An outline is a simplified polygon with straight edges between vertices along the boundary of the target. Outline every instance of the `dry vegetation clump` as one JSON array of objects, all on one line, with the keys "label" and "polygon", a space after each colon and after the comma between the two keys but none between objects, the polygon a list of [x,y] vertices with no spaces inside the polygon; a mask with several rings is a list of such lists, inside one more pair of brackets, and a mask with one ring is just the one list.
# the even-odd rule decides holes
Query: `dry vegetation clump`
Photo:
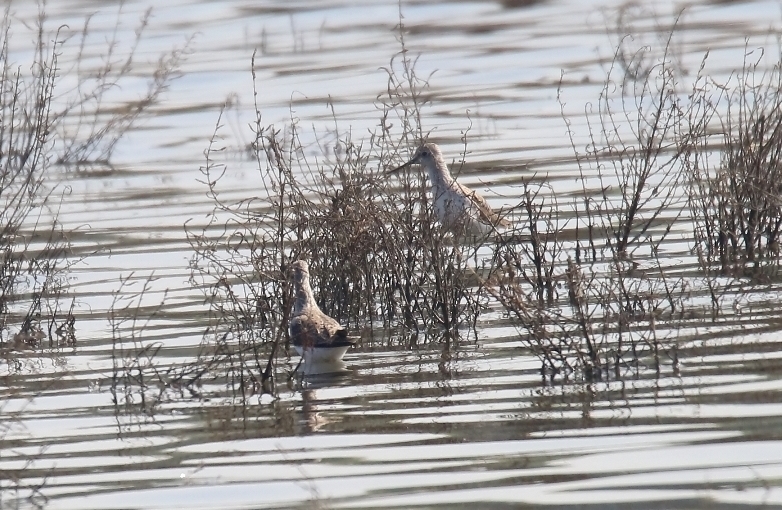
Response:
[{"label": "dry vegetation clump", "polygon": [[[780,130],[778,68],[763,77],[761,85],[748,85],[758,68],[746,66],[735,92],[719,86],[717,96],[729,105],[722,116],[700,74],[692,91],[683,91],[679,60],[671,55],[672,29],[657,55],[644,45],[632,52],[626,38],[618,46],[595,108],[587,111],[589,144],[582,150],[569,130],[581,187],[576,199],[565,204],[549,184],[535,176],[522,183],[522,199],[513,211],[515,227],[482,244],[492,256],[478,257],[478,247],[459,243],[439,227],[428,204],[425,178],[413,170],[390,182],[383,170],[397,166],[426,136],[420,120],[427,82],[419,78],[405,53],[388,68],[388,92],[380,97],[381,127],[366,143],[355,143],[350,132],[335,128],[316,161],[309,158],[295,118],[283,131],[263,124],[258,110],[253,149],[263,193],[259,198],[223,201],[218,186],[227,169],[214,161],[215,145],[209,150],[203,173],[216,209],[203,232],[189,231],[193,254],[193,283],[204,290],[212,310],[211,340],[206,343],[199,378],[221,366],[221,378],[257,386],[270,382],[274,357],[287,347],[287,320],[291,302],[285,268],[293,259],[309,258],[320,307],[355,331],[367,325],[418,332],[449,331],[474,325],[490,299],[496,300],[514,320],[530,351],[540,358],[545,377],[617,378],[646,369],[660,371],[666,363],[677,369],[676,338],[687,320],[703,316],[704,301],[695,298],[711,293],[712,311],[720,306],[719,292],[726,291],[713,263],[776,261],[780,224],[776,191]],[[695,224],[694,251],[699,255],[701,276],[684,274],[665,249],[689,235],[680,228],[689,211]],[[712,146],[714,119],[720,119],[725,143]],[[719,171],[710,170],[708,164],[715,150],[723,154]]]},{"label": "dry vegetation clump", "polygon": [[[364,143],[354,143],[350,131],[340,131],[335,115],[335,131],[319,139],[320,155],[316,161],[309,158],[295,118],[283,130],[264,124],[257,106],[252,151],[258,174],[254,188],[261,191],[260,197],[225,200],[219,187],[228,170],[224,164],[216,162],[219,121],[202,171],[214,209],[204,229],[187,228],[194,255],[191,262],[193,284],[204,291],[211,313],[210,327],[199,366],[209,369],[194,369],[193,382],[210,375],[231,382],[231,387],[243,393],[248,388],[270,388],[275,356],[288,349],[288,319],[293,301],[286,268],[297,258],[307,258],[319,307],[358,334],[367,326],[400,327],[405,331],[451,337],[466,326],[473,328],[484,302],[477,280],[466,269],[477,247],[454,245],[452,236],[437,226],[427,196],[428,184],[419,173],[404,172],[399,187],[384,175],[384,169],[399,165],[425,137],[420,126],[421,90],[427,83],[415,75],[412,63],[403,51],[388,69],[388,91],[378,99],[381,116],[379,129]],[[390,127],[394,124],[403,127],[399,134]]]},{"label": "dry vegetation clump", "polygon": [[[129,102],[118,93],[121,83],[134,72],[135,54],[149,17],[147,10],[135,32],[135,39],[126,53],[122,51],[120,17],[105,52],[96,57],[88,57],[85,50],[91,37],[88,18],[80,34],[77,48],[72,48],[65,26],[52,33],[47,30],[45,12],[42,7],[33,27],[13,25],[10,4],[0,22],[0,61],[0,219],[0,339],[7,348],[37,348],[47,337],[50,344],[75,342],[73,304],[67,312],[60,309],[66,290],[64,285],[68,267],[73,263],[67,234],[57,220],[67,192],[56,193],[58,182],[57,172],[71,164],[107,164],[118,142],[148,108],[155,103],[177,73],[178,65],[187,51],[187,45],[162,56],[151,76],[147,93]],[[15,46],[20,37],[13,38],[14,28],[35,36],[33,51]],[[32,61],[21,65],[16,59],[17,54],[32,54]]]},{"label": "dry vegetation clump", "polygon": [[[561,206],[546,185],[525,186],[524,198],[518,207],[529,220],[511,241],[498,244],[489,280],[494,295],[515,321],[530,350],[540,358],[545,376],[580,374],[592,380],[652,366],[657,372],[666,358],[675,366],[678,330],[690,320],[719,316],[727,306],[724,299],[739,278],[750,277],[750,282],[777,274],[781,220],[782,116],[782,64],[776,63],[770,71],[762,71],[760,54],[745,64],[733,83],[719,84],[703,74],[706,54],[690,91],[683,91],[677,61],[669,54],[674,31],[670,31],[661,56],[652,58],[647,47],[632,53],[624,37],[618,45],[595,111],[587,111],[590,142],[582,153],[573,142],[582,188],[581,197],[571,205],[575,219],[563,219]],[[690,246],[697,259],[700,273],[686,274],[676,264],[680,259],[660,255],[677,238]],[[674,233],[688,213],[693,223],[693,234]]]},{"label": "dry vegetation clump", "polygon": [[[210,325],[198,362],[184,368],[175,380],[191,389],[207,379],[220,381],[244,396],[249,391],[272,389],[275,359],[288,351],[287,323],[292,303],[287,267],[297,258],[308,258],[320,308],[357,333],[367,325],[425,334],[447,332],[446,338],[474,325],[489,299],[496,299],[516,322],[522,337],[541,360],[546,377],[578,375],[592,381],[676,362],[676,332],[696,306],[690,302],[697,279],[683,276],[673,261],[661,255],[689,210],[695,224],[695,247],[713,307],[719,305],[719,283],[712,265],[776,259],[780,223],[776,198],[779,145],[778,69],[769,75],[771,85],[748,85],[758,69],[748,66],[734,94],[718,87],[718,95],[730,106],[723,116],[701,82],[688,94],[682,90],[677,60],[671,54],[672,30],[656,56],[645,46],[632,52],[626,38],[620,41],[595,108],[587,111],[589,142],[583,151],[570,132],[581,188],[577,198],[565,204],[545,182],[525,181],[521,203],[513,210],[517,227],[487,243],[492,257],[479,261],[478,246],[460,243],[436,224],[427,196],[428,184],[421,173],[406,171],[399,180],[389,180],[384,170],[399,165],[427,135],[420,120],[428,81],[420,78],[404,50],[390,62],[387,92],[379,96],[380,128],[365,142],[355,142],[350,130],[341,130],[334,114],[334,130],[308,145],[294,117],[283,129],[264,123],[257,104],[250,151],[256,165],[259,196],[232,198],[221,186],[231,170],[222,162],[219,119],[201,173],[214,207],[205,226],[186,226],[193,252],[191,284],[203,291],[210,308]],[[713,119],[721,119],[725,139],[719,171],[709,170]]]},{"label": "dry vegetation clump", "polygon": [[163,371],[155,359],[162,346],[160,342],[145,341],[144,336],[146,327],[155,317],[163,305],[164,301],[151,308],[142,308],[145,295],[150,291],[150,279],[141,283],[141,290],[135,291],[136,282],[132,273],[127,277],[121,278],[120,285],[114,292],[109,314],[109,321],[112,331],[112,377],[110,390],[116,410],[123,406],[128,415],[152,415],[164,396],[167,389],[172,386],[171,370]]},{"label": "dry vegetation clump", "polygon": [[[68,234],[57,219],[67,193],[57,191],[57,172],[62,170],[61,164],[99,162],[107,165],[116,144],[139,117],[157,98],[175,72],[181,53],[175,52],[162,59],[144,99],[109,113],[117,105],[108,100],[107,93],[131,72],[135,44],[122,68],[115,69],[118,48],[117,41],[111,41],[102,70],[93,75],[82,66],[80,51],[73,68],[63,68],[67,38],[61,30],[50,34],[45,28],[45,17],[42,11],[33,28],[36,37],[32,51],[11,46],[21,39],[13,33],[20,23],[13,23],[9,3],[0,22],[0,179],[0,352],[9,373],[25,370],[26,355],[19,356],[20,351],[31,351],[47,346],[57,348],[76,343],[73,300],[68,308],[61,307],[67,298],[67,272],[74,259],[71,255]],[[157,347],[140,345],[134,335],[133,350],[115,335],[115,376],[113,390],[145,388],[149,386],[145,376]],[[37,458],[32,453],[21,467],[0,471],[0,506],[15,505],[45,506],[46,499],[41,493],[47,479],[35,483],[30,472]],[[0,403],[4,418],[0,439],[10,433],[17,424],[16,415],[21,411],[7,412]],[[76,99],[69,101],[73,93],[65,83],[78,83],[75,91]],[[32,55],[31,61],[19,63],[17,54]]]},{"label": "dry vegetation clump", "polygon": [[[152,13],[151,6],[142,14],[134,30],[134,37],[127,45],[121,42],[126,32],[122,26],[123,4],[120,2],[110,39],[105,39],[102,32],[92,34],[90,25],[93,17],[88,16],[79,32],[70,36],[76,53],[69,52],[69,63],[58,73],[67,78],[58,95],[58,100],[61,104],[52,115],[59,141],[56,159],[59,164],[80,169],[96,166],[111,166],[111,159],[119,141],[158,103],[172,81],[178,77],[181,63],[189,55],[193,36],[189,37],[182,45],[161,54],[153,68],[143,74],[136,68],[143,65],[137,55]],[[146,79],[147,87],[140,95],[131,95],[122,91],[126,84],[140,77]],[[95,54],[90,52],[96,48],[101,48],[102,52]]]},{"label": "dry vegetation clump", "polygon": [[[89,75],[78,51],[74,66],[78,72],[62,67],[70,61],[63,57],[68,38],[63,27],[51,33],[45,28],[46,20],[42,5],[36,23],[29,25],[14,21],[9,2],[0,21],[0,352],[9,373],[24,370],[27,356],[18,354],[47,346],[55,348],[76,343],[73,300],[69,309],[61,307],[67,298],[66,273],[73,262],[68,236],[57,218],[68,192],[58,192],[58,163],[108,160],[117,142],[162,91],[176,68],[177,58],[162,60],[149,94],[132,108],[105,115],[109,102],[106,94],[130,73],[135,44],[124,66],[115,70],[118,47],[117,40],[111,41],[103,69],[96,75]],[[32,485],[29,470],[36,459],[31,455],[25,466],[0,472],[0,507],[8,504],[46,506],[41,491],[46,479]],[[5,417],[0,437],[5,437],[16,424],[16,412],[8,413],[0,406]],[[21,47],[25,34],[33,34],[33,48]],[[70,83],[77,83],[76,89],[69,89]],[[88,33],[86,24],[82,44]],[[74,91],[78,99],[69,100]]]},{"label": "dry vegetation clump", "polygon": [[[590,143],[582,153],[569,130],[580,175],[581,196],[572,203],[572,217],[565,217],[562,205],[546,185],[525,185],[523,199],[519,207],[527,220],[523,232],[515,232],[522,242],[500,243],[491,280],[495,296],[516,321],[518,329],[534,354],[540,358],[546,377],[579,375],[590,380],[622,375],[626,369],[637,371],[646,356],[658,371],[666,345],[660,341],[668,338],[682,312],[688,288],[683,277],[668,277],[668,266],[657,256],[682,214],[682,153],[676,145],[684,118],[675,74],[668,57],[668,40],[664,54],[652,65],[645,47],[630,55],[624,40],[617,48],[595,110],[587,112]],[[658,324],[662,321],[668,333],[659,333]]]},{"label": "dry vegetation clump", "polygon": [[0,342],[3,347],[11,349],[38,347],[45,338],[57,340],[67,336],[69,317],[60,317],[59,298],[62,288],[68,243],[55,216],[49,224],[50,211],[59,207],[55,197],[45,184],[50,170],[51,132],[54,124],[52,106],[58,68],[58,40],[51,44],[45,43],[42,30],[37,41],[34,60],[26,67],[14,63],[10,52],[11,18],[7,8],[0,24],[2,43],[0,50],[0,154]]},{"label": "dry vegetation clump", "polygon": [[[780,229],[782,225],[782,62],[777,62],[770,71],[764,71],[761,65],[764,54],[760,50],[747,53],[743,68],[735,77],[735,85],[718,85],[701,76],[692,94],[700,109],[692,118],[690,128],[694,138],[688,146],[688,174],[690,178],[690,205],[694,224],[695,246],[704,271],[715,274],[767,278],[775,275],[779,259]],[[709,131],[706,126],[717,122],[721,128],[717,131]]]}]

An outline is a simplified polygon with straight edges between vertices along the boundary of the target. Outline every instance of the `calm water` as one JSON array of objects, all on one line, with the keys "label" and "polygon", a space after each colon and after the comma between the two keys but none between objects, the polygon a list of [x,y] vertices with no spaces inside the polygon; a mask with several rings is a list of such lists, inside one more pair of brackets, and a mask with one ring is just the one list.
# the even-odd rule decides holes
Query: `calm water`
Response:
[{"label": "calm water", "polygon": [[[228,165],[223,195],[237,200],[262,188],[254,163],[244,155],[254,114],[250,62],[255,49],[262,121],[284,127],[295,116],[313,156],[336,123],[359,140],[379,124],[377,97],[387,89],[385,67],[401,48],[396,31],[401,6],[390,1],[359,9],[348,2],[182,2],[154,9],[131,78],[117,90],[118,98],[141,96],[159,55],[193,37],[180,74],[153,109],[118,145],[111,171],[66,172],[51,186],[66,194],[60,217],[83,259],[72,268],[69,289],[76,301],[76,345],[4,354],[0,367],[2,381],[0,469],[3,507],[86,508],[343,508],[434,507],[505,508],[548,505],[577,508],[738,508],[748,505],[782,506],[782,363],[779,348],[778,288],[769,285],[736,300],[735,315],[746,320],[729,335],[703,321],[686,322],[677,365],[634,372],[627,380],[542,385],[539,361],[525,350],[512,324],[498,312],[484,315],[479,323],[478,340],[447,349],[435,342],[416,349],[377,346],[348,353],[345,373],[312,377],[303,388],[281,385],[278,400],[256,396],[243,406],[219,387],[204,387],[200,396],[184,395],[150,410],[149,402],[114,407],[111,394],[112,346],[108,312],[112,305],[140,307],[135,345],[163,344],[155,360],[162,369],[193,358],[206,327],[203,296],[189,285],[191,251],[182,225],[202,226],[212,207],[198,173],[222,104],[230,102],[220,131]],[[596,102],[617,41],[616,20],[620,2],[404,2],[405,44],[418,58],[416,72],[429,79],[432,102],[423,109],[425,127],[456,158],[462,134],[468,131],[470,172],[462,180],[484,191],[494,180],[507,183],[486,196],[497,206],[517,203],[520,191],[513,183],[535,173],[546,176],[562,192],[580,189],[578,171],[557,100],[558,86],[579,148],[589,142],[584,110]],[[782,15],[776,2],[702,2],[687,7],[674,43],[681,67],[695,70],[709,49],[708,73],[724,81],[741,65],[745,51],[763,47],[774,55]],[[147,3],[129,1],[120,9],[81,0],[47,5],[48,26],[77,31],[92,14],[87,58],[97,62],[119,18],[121,43],[128,43]],[[669,24],[676,5],[661,2],[627,11],[637,47],[658,42],[655,26]],[[693,270],[686,242],[691,223],[682,220],[676,227],[682,234],[665,255]],[[31,20],[35,13],[27,5],[14,5],[15,19]],[[133,323],[121,324],[122,337],[129,340]]]}]

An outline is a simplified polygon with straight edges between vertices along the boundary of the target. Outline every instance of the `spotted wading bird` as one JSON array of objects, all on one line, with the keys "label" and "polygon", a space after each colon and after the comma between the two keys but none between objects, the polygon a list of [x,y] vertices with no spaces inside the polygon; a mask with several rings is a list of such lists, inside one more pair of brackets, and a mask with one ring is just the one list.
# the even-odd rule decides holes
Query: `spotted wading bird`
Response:
[{"label": "spotted wading bird", "polygon": [[316,303],[310,284],[308,263],[302,260],[298,260],[291,265],[291,275],[295,288],[294,305],[289,325],[292,342],[295,349],[306,361],[323,363],[338,362],[354,342],[347,337],[347,331],[338,322],[321,311]]},{"label": "spotted wading bird", "polygon": [[452,176],[442,155],[440,148],[435,143],[424,143],[416,152],[411,160],[404,164],[386,173],[393,174],[408,166],[415,164],[420,164],[426,172],[431,183],[435,214],[442,225],[447,229],[455,233],[476,236],[485,236],[500,228],[510,227],[511,223],[494,212],[484,198],[469,188],[457,182]]}]

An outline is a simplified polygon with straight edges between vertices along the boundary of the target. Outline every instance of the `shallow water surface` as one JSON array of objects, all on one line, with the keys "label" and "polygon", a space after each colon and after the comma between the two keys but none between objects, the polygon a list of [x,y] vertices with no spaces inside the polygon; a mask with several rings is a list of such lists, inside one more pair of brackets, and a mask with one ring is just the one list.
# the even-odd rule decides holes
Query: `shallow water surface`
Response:
[{"label": "shallow water surface", "polygon": [[[243,401],[216,383],[156,403],[154,392],[129,393],[114,406],[110,387],[119,354],[108,318],[109,310],[127,307],[126,319],[115,324],[127,349],[160,346],[153,359],[161,371],[195,358],[209,322],[203,294],[190,284],[192,251],[183,226],[198,230],[212,209],[200,169],[222,105],[228,102],[219,133],[228,167],[221,195],[236,201],[263,188],[255,164],[246,154],[254,112],[250,65],[254,50],[263,122],[282,128],[297,118],[306,148],[315,158],[336,124],[360,140],[379,125],[377,98],[387,90],[386,67],[399,51],[399,4],[379,1],[361,9],[345,2],[180,2],[154,8],[134,71],[138,82],[127,82],[120,93],[141,95],[159,54],[193,37],[180,74],[147,117],[118,144],[110,169],[62,169],[57,190],[67,189],[60,217],[80,258],[69,273],[69,295],[75,299],[76,343],[33,350],[3,351],[0,469],[3,507],[79,508],[473,508],[560,507],[699,508],[782,507],[782,365],[778,351],[780,287],[773,282],[738,296],[725,321],[715,325],[705,316],[684,317],[676,331],[660,327],[660,334],[678,337],[676,359],[648,360],[608,381],[549,381],[509,318],[494,306],[477,323],[477,337],[451,343],[370,342],[346,354],[344,371],[289,381],[283,376],[299,363],[295,354],[282,360],[277,398],[255,395]],[[581,190],[578,167],[560,108],[571,122],[577,149],[590,143],[584,113],[596,102],[617,41],[618,1],[570,2],[402,2],[406,51],[419,56],[415,72],[429,80],[431,102],[422,109],[424,125],[453,159],[458,158],[465,132],[470,150],[461,180],[481,191],[497,207],[519,203],[522,178],[547,179],[562,197]],[[782,20],[776,2],[700,2],[686,8],[674,44],[679,66],[695,70],[709,49],[708,73],[723,81],[741,66],[747,48],[774,47]],[[120,9],[74,0],[47,6],[50,27],[66,24],[76,31],[92,13],[90,57],[96,59],[119,18],[121,37],[129,39],[147,4],[127,1]],[[692,276],[698,268],[688,244],[693,228],[686,217],[675,222],[676,237],[662,248],[672,274]],[[677,5],[660,1],[628,18],[638,47],[657,41],[656,26],[670,24]],[[31,20],[30,6],[14,5],[16,18]]]}]

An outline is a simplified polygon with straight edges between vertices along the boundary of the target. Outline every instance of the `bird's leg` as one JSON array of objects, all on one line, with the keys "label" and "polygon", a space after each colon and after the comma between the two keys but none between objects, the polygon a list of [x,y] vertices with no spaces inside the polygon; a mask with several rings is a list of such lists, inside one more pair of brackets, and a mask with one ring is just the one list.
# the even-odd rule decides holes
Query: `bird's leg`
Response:
[{"label": "bird's leg", "polygon": [[295,368],[290,374],[288,380],[290,382],[299,369],[301,365],[304,360],[304,356],[302,355],[299,362]]}]

